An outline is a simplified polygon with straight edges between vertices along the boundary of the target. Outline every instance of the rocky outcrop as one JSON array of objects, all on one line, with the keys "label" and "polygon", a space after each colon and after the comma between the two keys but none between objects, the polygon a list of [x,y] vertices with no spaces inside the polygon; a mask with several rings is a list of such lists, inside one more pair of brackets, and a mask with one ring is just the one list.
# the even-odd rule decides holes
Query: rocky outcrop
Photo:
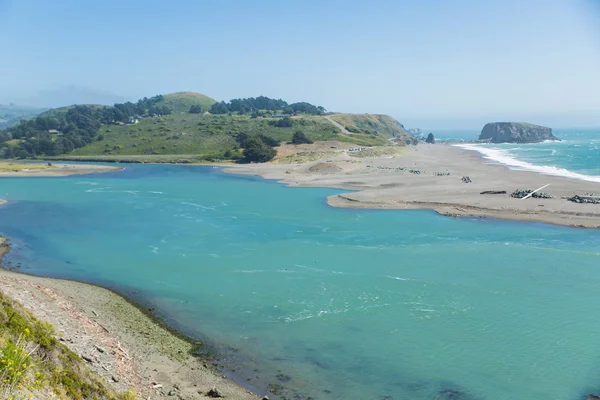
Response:
[{"label": "rocky outcrop", "polygon": [[487,141],[493,143],[538,143],[547,140],[559,140],[553,136],[551,128],[526,123],[504,122],[487,123],[483,128],[478,140]]}]

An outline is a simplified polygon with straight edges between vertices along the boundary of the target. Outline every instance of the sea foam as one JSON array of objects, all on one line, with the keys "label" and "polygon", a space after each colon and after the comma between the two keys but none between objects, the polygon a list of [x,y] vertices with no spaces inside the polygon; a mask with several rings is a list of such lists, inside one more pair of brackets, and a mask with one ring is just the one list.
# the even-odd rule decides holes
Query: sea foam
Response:
[{"label": "sea foam", "polygon": [[474,144],[455,144],[454,146],[467,150],[479,152],[484,158],[509,167],[515,170],[520,170],[537,172],[543,174],[555,176],[567,177],[568,178],[600,183],[600,176],[595,176],[582,174],[553,166],[549,166],[535,165],[524,161],[518,160],[511,156],[508,151],[499,149],[493,149]]}]

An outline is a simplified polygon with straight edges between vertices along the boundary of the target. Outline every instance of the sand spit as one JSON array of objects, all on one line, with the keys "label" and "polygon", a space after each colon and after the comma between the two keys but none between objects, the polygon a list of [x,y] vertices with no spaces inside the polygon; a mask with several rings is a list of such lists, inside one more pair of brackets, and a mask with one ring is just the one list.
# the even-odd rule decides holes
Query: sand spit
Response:
[{"label": "sand spit", "polygon": [[57,177],[81,174],[99,173],[119,171],[124,168],[108,166],[85,164],[62,164],[46,163],[32,164],[14,163],[0,162],[0,177]]},{"label": "sand spit", "polygon": [[[227,172],[261,176],[268,179],[275,179],[292,186],[329,187],[358,191],[329,197],[328,202],[331,206],[353,208],[398,209],[431,209],[448,216],[467,216],[547,223],[559,225],[593,228],[600,228],[600,204],[580,204],[569,201],[565,197],[590,193],[600,193],[600,183],[511,169],[505,166],[489,162],[475,152],[444,144],[411,146],[409,151],[379,157],[363,157],[342,148],[325,159],[305,163],[287,164],[255,164],[226,168]],[[530,198],[523,200],[510,197],[511,192],[521,189],[533,190],[548,184],[544,191],[554,196],[549,199]],[[506,191],[506,194],[480,194],[486,192]]]}]

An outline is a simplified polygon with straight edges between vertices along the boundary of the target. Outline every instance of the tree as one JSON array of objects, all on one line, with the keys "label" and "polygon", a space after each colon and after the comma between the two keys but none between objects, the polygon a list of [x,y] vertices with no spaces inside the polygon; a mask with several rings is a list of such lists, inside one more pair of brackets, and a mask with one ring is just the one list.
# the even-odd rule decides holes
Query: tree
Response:
[{"label": "tree", "polygon": [[433,134],[431,133],[429,133],[425,141],[426,143],[435,144],[435,139]]},{"label": "tree", "polygon": [[225,102],[221,102],[219,103],[215,103],[211,106],[210,111],[211,114],[226,114],[229,112],[229,108]]},{"label": "tree", "polygon": [[302,131],[298,130],[294,133],[292,140],[292,144],[310,144],[314,143],[311,139],[306,136]]},{"label": "tree", "polygon": [[244,158],[246,162],[267,162],[273,159],[277,153],[276,151],[265,143],[258,137],[251,137],[246,140],[246,146],[243,152]]},{"label": "tree", "polygon": [[189,113],[193,113],[198,114],[202,112],[202,109],[200,105],[192,105],[189,109]]}]

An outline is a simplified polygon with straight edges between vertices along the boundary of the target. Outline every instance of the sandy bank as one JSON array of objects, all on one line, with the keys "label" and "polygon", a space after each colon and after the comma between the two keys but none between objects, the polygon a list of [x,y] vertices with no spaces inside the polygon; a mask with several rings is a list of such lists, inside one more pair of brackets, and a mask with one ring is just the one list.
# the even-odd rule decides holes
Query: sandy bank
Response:
[{"label": "sandy bank", "polygon": [[[407,152],[376,157],[363,157],[347,151],[339,150],[320,160],[297,164],[256,164],[226,168],[227,172],[255,175],[278,180],[293,186],[330,187],[359,191],[328,197],[328,204],[337,207],[393,209],[432,209],[444,215],[486,217],[501,219],[542,222],[560,225],[594,228],[600,228],[600,205],[572,203],[564,198],[575,194],[600,193],[600,184],[555,176],[544,175],[534,172],[512,170],[502,165],[491,164],[475,152],[443,144],[418,144]],[[511,198],[509,194],[518,189],[535,189],[548,184],[544,191],[555,197],[551,199],[540,199],[532,198],[524,200]],[[503,195],[479,194],[484,191],[504,191],[508,193]],[[471,183],[464,183],[462,177],[470,177]]]},{"label": "sandy bank", "polygon": [[0,177],[56,177],[80,174],[111,172],[122,170],[124,168],[97,165],[69,164],[28,164],[6,163],[2,162],[0,165]]},{"label": "sandy bank", "polygon": [[[55,328],[60,341],[85,359],[90,367],[118,390],[135,390],[139,398],[206,399],[209,391],[215,387],[227,398],[244,400],[257,399],[256,395],[211,370],[208,364],[188,354],[194,346],[160,326],[123,298],[108,290],[87,284],[56,279],[35,277],[0,269],[0,290],[29,309],[38,319],[51,323]],[[0,259],[9,248],[4,239],[0,237]]]}]

